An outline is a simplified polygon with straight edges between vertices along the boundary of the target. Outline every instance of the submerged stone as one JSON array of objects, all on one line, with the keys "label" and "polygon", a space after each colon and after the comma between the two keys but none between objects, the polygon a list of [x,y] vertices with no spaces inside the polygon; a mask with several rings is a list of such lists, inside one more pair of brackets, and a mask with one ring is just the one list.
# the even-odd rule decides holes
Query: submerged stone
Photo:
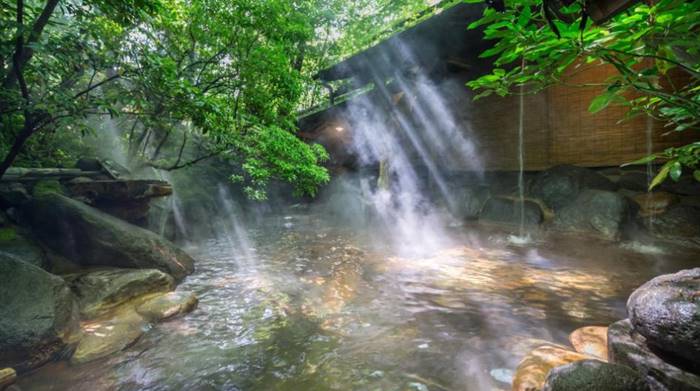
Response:
[{"label": "submerged stone", "polygon": [[40,240],[57,253],[84,266],[106,266],[132,268],[154,268],[169,273],[178,281],[194,271],[194,261],[190,256],[170,242],[152,232],[133,225],[77,201],[55,193],[48,193],[33,200],[25,211],[29,216],[29,222]]},{"label": "submerged stone", "polygon": [[173,278],[169,275],[156,269],[145,269],[141,270],[127,269],[103,269],[65,276],[71,287],[78,297],[82,316],[86,318],[94,318],[107,312],[119,305],[148,294],[171,291],[175,286]]},{"label": "submerged stone", "polygon": [[628,367],[622,365],[606,363],[596,360],[584,360],[578,361],[552,369],[546,379],[543,389],[545,391],[648,391],[649,387],[642,376]]},{"label": "submerged stone", "polygon": [[8,386],[14,383],[17,379],[17,375],[16,371],[12,368],[4,368],[0,370],[0,390],[4,390]]},{"label": "submerged stone", "polygon": [[700,369],[700,307],[700,268],[696,268],[656,277],[644,284],[632,293],[627,303],[628,314],[635,331],[644,336],[649,346],[671,357],[676,357],[686,361],[690,365],[695,365]]},{"label": "submerged stone", "polygon": [[569,339],[572,345],[577,352],[589,355],[604,360],[608,361],[607,338],[607,327],[588,326],[577,329],[569,335]]},{"label": "submerged stone", "polygon": [[512,370],[504,368],[495,368],[497,369],[492,369],[489,373],[492,378],[497,381],[505,384],[509,384],[513,383],[514,373]]},{"label": "submerged stone", "polygon": [[572,362],[584,360],[596,359],[590,356],[558,347],[556,346],[546,345],[534,349],[523,358],[518,366],[513,380],[512,391],[524,391],[541,390],[548,374],[552,369]]},{"label": "submerged stone", "polygon": [[22,372],[34,368],[48,361],[64,348],[72,335],[78,328],[77,305],[73,294],[64,280],[35,266],[12,257],[0,255],[0,367],[11,366]]},{"label": "submerged stone", "polygon": [[608,349],[611,362],[627,366],[642,374],[653,391],[700,391],[700,377],[667,361],[651,350],[644,336],[634,331],[631,322],[627,319],[610,325],[608,331]]},{"label": "submerged stone", "polygon": [[148,299],[143,303],[136,307],[136,311],[148,321],[155,322],[171,318],[175,316],[187,313],[193,311],[196,307],[199,301],[193,292],[179,291],[161,294]]},{"label": "submerged stone", "polygon": [[81,364],[96,360],[105,357],[123,350],[129,347],[139,339],[147,329],[148,324],[144,319],[131,309],[124,309],[114,314],[108,318],[81,324],[83,336],[70,360],[70,364]]},{"label": "submerged stone", "polygon": [[639,215],[642,217],[654,216],[662,213],[672,205],[678,202],[678,197],[672,194],[665,192],[654,192],[650,193],[644,193],[636,195],[632,199],[640,206]]}]

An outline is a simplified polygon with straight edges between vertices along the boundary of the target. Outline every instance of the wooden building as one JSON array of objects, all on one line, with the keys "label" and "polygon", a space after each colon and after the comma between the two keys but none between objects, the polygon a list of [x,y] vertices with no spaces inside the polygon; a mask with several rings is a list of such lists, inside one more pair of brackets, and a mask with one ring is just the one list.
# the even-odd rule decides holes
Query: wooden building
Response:
[{"label": "wooden building", "polygon": [[[400,72],[408,80],[417,67],[433,81],[444,97],[443,103],[454,117],[459,127],[476,145],[484,170],[514,170],[518,168],[518,133],[520,98],[516,96],[503,98],[495,96],[473,101],[473,93],[465,86],[466,82],[489,70],[490,64],[477,56],[491,44],[483,39],[481,30],[467,30],[466,26],[481,16],[484,6],[475,4],[459,4],[409,29],[318,74],[321,81],[352,80],[352,88],[360,88],[374,84],[376,88],[366,93],[374,99],[382,100],[377,86],[382,84],[393,97],[394,109],[408,111],[415,110],[401,101],[403,90],[390,81]],[[525,170],[539,170],[561,164],[571,164],[592,167],[614,166],[640,158],[648,153],[649,139],[654,151],[691,142],[690,132],[669,132],[662,124],[642,116],[624,121],[626,107],[611,106],[595,114],[587,112],[591,100],[601,92],[599,88],[556,85],[540,93],[524,97],[523,135]],[[300,118],[301,136],[324,144],[331,153],[333,165],[351,164],[352,154],[348,147],[353,131],[347,108],[356,97]],[[616,72],[613,68],[601,65],[579,65],[567,70],[567,80],[573,85],[601,83]],[[469,168],[456,166],[455,170]]]}]

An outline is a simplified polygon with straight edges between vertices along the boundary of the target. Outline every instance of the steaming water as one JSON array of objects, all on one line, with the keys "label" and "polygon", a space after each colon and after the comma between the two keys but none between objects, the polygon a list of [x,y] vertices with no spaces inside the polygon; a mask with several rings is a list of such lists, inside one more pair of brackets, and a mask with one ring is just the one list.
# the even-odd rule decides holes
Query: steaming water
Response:
[{"label": "steaming water", "polygon": [[694,257],[669,250],[666,255],[645,255],[607,242],[565,237],[548,238],[536,245],[514,247],[505,245],[507,233],[467,227],[449,231],[451,244],[420,256],[406,257],[369,237],[377,234],[330,222],[325,215],[298,211],[293,214],[274,216],[247,227],[240,221],[225,223],[237,225],[240,231],[223,228],[220,238],[202,242],[187,249],[197,258],[197,270],[177,289],[195,291],[201,305],[192,313],[154,326],[134,345],[112,357],[84,365],[51,364],[20,380],[22,390],[304,390],[489,390],[510,388],[493,377],[505,380],[528,349],[543,339],[567,345],[566,335],[577,327],[594,324],[607,324],[625,316],[624,303],[631,290],[656,274],[674,271],[691,265]]},{"label": "steaming water", "polygon": [[[480,175],[483,169],[475,144],[464,135],[469,132],[459,125],[454,113],[449,110],[450,106],[433,81],[420,71],[421,67],[396,67],[387,53],[382,53],[370,65],[370,76],[374,83],[374,92],[354,98],[347,107],[351,124],[352,147],[362,168],[379,167],[378,184],[363,184],[363,196],[378,219],[373,222],[384,228],[384,239],[388,239],[405,254],[426,253],[445,245],[448,237],[443,229],[447,212],[456,210],[459,203],[454,197],[455,192],[450,187],[448,177],[450,164],[456,164]],[[407,45],[397,40],[392,48],[408,64],[418,64]]]}]

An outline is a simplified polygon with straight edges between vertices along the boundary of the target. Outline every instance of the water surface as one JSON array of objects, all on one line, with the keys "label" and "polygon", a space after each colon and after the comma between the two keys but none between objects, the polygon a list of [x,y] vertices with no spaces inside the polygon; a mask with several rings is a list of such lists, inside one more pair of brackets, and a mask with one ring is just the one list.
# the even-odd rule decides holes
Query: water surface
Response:
[{"label": "water surface", "polygon": [[177,288],[197,292],[201,305],[191,314],[153,326],[137,343],[118,355],[78,367],[59,362],[44,367],[19,381],[23,390],[471,390],[509,389],[509,385],[494,379],[516,367],[520,358],[541,339],[566,344],[568,332],[585,325],[605,325],[625,316],[624,303],[633,289],[653,276],[692,266],[693,254],[686,250],[642,246],[632,243],[623,245],[577,236],[540,236],[527,245],[509,245],[508,233],[496,229],[468,226],[450,229],[447,244],[423,254],[405,255],[385,244],[377,234],[325,222],[320,216],[306,213],[264,219],[257,226],[239,227],[230,235],[197,243],[188,249],[197,259],[197,271]]}]

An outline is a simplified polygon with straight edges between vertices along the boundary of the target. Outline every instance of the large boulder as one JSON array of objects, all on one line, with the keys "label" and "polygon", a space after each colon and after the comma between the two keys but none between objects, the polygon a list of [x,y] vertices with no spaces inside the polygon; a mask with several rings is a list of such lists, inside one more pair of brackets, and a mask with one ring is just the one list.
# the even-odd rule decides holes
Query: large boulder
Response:
[{"label": "large boulder", "polygon": [[77,201],[55,193],[46,193],[35,198],[25,210],[29,218],[29,222],[39,239],[58,254],[86,266],[106,266],[130,268],[154,268],[168,273],[178,280],[193,272],[193,259],[170,242],[152,232],[130,224]]},{"label": "large boulder", "polygon": [[0,368],[10,366],[21,372],[31,369],[44,363],[63,350],[73,334],[78,330],[78,313],[75,297],[63,279],[30,264],[10,256],[0,255]]},{"label": "large boulder", "polygon": [[542,391],[648,391],[649,387],[642,376],[630,368],[622,365],[606,363],[598,360],[584,360],[575,362],[555,368],[549,372]]},{"label": "large boulder", "polygon": [[614,239],[619,237],[625,226],[630,220],[634,210],[628,199],[618,193],[601,190],[584,190],[572,203],[561,209],[556,213],[553,223],[555,228],[566,231],[591,232],[609,239]]},{"label": "large boulder", "polygon": [[696,362],[700,357],[700,268],[695,268],[657,277],[649,281],[633,292],[627,303],[627,309],[631,323],[636,331],[645,337],[648,344],[657,351],[666,353],[670,357],[676,357],[691,363]]},{"label": "large boulder", "polygon": [[459,216],[465,219],[472,220],[477,219],[483,207],[491,195],[487,187],[468,187],[461,190],[460,195],[458,198],[457,212]]},{"label": "large boulder", "polygon": [[65,279],[78,298],[81,314],[85,318],[91,319],[101,315],[126,302],[149,294],[167,292],[174,289],[174,281],[171,276],[157,269],[144,269],[140,270],[128,269],[111,269],[97,270],[79,274],[66,275]]},{"label": "large boulder", "polygon": [[77,178],[63,184],[69,195],[111,215],[140,226],[146,225],[150,203],[153,198],[168,196],[172,194],[172,187],[168,182],[153,180],[81,180]]},{"label": "large boulder", "polygon": [[544,219],[544,215],[539,205],[535,202],[527,200],[522,201],[508,197],[492,197],[487,200],[480,212],[479,219],[485,221],[517,225],[521,223],[521,212],[524,225],[539,225]]},{"label": "large boulder", "polygon": [[669,362],[660,356],[650,348],[644,336],[634,331],[630,321],[626,319],[608,326],[608,349],[611,362],[627,366],[643,375],[653,391],[700,391],[700,376]]},{"label": "large boulder", "polygon": [[655,236],[666,239],[677,239],[678,237],[689,238],[696,238],[700,237],[700,207],[683,204],[677,204],[669,207],[664,213],[656,215],[651,219],[643,220],[647,227]]},{"label": "large boulder", "polygon": [[25,186],[17,182],[5,182],[0,184],[0,207],[5,208],[21,206],[30,201],[30,195]]},{"label": "large boulder", "polygon": [[17,227],[12,225],[8,225],[0,228],[0,253],[13,256],[32,265],[45,269],[49,268],[49,263],[46,255],[43,249],[32,239]]},{"label": "large boulder", "polygon": [[559,165],[551,168],[540,173],[530,184],[530,194],[534,197],[542,200],[550,208],[557,210],[573,202],[580,193],[586,189],[595,189],[613,191],[617,190],[617,185],[603,175],[589,169],[568,165]]}]

